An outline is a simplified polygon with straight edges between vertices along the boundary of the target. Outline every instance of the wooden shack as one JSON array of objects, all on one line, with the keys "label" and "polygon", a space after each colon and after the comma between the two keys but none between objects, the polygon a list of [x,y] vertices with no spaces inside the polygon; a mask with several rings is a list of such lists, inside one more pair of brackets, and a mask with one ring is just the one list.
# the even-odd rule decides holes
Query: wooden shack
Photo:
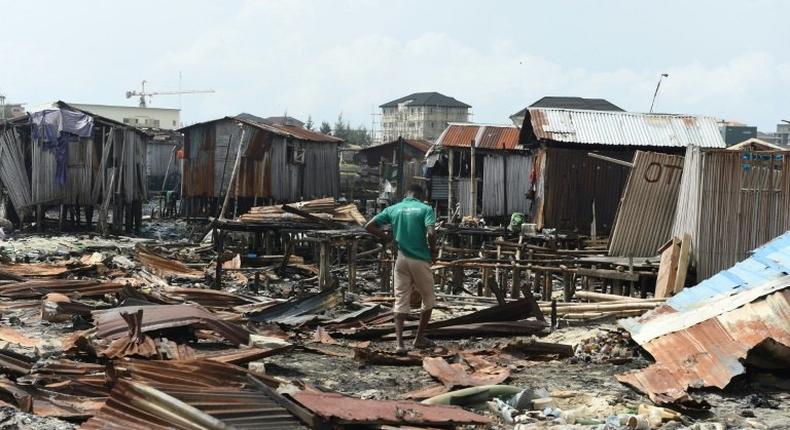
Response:
[{"label": "wooden shack", "polygon": [[534,192],[530,215],[539,227],[556,228],[562,231],[605,235],[610,233],[636,149],[667,154],[682,155],[689,146],[704,148],[724,148],[725,144],[715,118],[699,116],[551,108],[530,108],[526,110],[519,138],[520,145],[531,153],[534,161],[530,187]]},{"label": "wooden shack", "polygon": [[528,175],[531,171],[532,160],[528,152],[518,147],[519,132],[517,127],[509,125],[493,125],[466,123],[450,123],[436,141],[426,156],[426,162],[429,169],[431,199],[442,212],[451,214],[457,211],[460,216],[506,217],[515,212],[527,212]]},{"label": "wooden shack", "polygon": [[[182,213],[189,217],[205,217],[218,216],[227,192],[233,204],[227,216],[246,212],[251,207],[267,203],[288,202],[326,197],[337,197],[339,192],[339,156],[338,147],[342,140],[334,137],[305,129],[297,125],[266,124],[250,121],[237,117],[225,117],[188,126],[180,130],[184,136],[182,192]],[[231,181],[237,157],[239,158],[237,180]]]},{"label": "wooden shack", "polygon": [[115,230],[139,228],[142,220],[142,205],[147,196],[146,175],[146,151],[150,136],[137,128],[73,107],[59,100],[47,107],[16,119],[0,124],[0,177],[9,195],[13,210],[14,221],[22,222],[35,214],[39,228],[43,228],[46,210],[59,208],[59,226],[69,218],[76,224],[93,222],[95,211],[99,214],[98,221],[105,231],[110,220]]}]

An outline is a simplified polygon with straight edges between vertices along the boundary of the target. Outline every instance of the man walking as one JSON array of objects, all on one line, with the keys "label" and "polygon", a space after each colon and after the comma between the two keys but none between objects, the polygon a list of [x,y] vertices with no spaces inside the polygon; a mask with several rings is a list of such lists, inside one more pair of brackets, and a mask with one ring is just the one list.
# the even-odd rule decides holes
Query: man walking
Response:
[{"label": "man walking", "polygon": [[436,239],[434,230],[435,216],[433,209],[422,201],[424,194],[421,186],[413,185],[408,189],[406,198],[401,202],[385,209],[366,224],[365,229],[385,242],[390,239],[378,226],[391,224],[393,236],[399,251],[395,266],[395,304],[393,308],[396,332],[397,346],[396,352],[402,354],[406,352],[402,337],[403,328],[406,317],[410,310],[410,296],[415,289],[421,297],[423,305],[420,316],[420,320],[413,344],[415,348],[424,348],[433,346],[433,342],[426,338],[424,334],[431,315],[435,300],[433,276],[430,266],[436,257]]}]

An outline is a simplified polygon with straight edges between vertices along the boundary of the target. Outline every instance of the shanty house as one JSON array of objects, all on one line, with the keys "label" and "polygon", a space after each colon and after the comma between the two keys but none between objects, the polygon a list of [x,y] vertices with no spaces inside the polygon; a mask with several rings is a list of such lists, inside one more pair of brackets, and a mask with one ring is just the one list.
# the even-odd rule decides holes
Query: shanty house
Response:
[{"label": "shanty house", "polygon": [[[531,152],[534,158],[531,189],[535,190],[531,216],[539,226],[586,233],[610,233],[635,151],[642,150],[671,154],[682,155],[689,146],[704,148],[725,148],[715,118],[698,116],[547,108],[527,108],[519,138],[520,145]],[[653,173],[668,176],[672,170],[660,166]]]},{"label": "shanty house", "polygon": [[431,198],[440,211],[454,213],[458,204],[460,216],[484,216],[489,217],[508,216],[514,212],[528,212],[529,176],[532,170],[532,160],[527,152],[518,147],[519,130],[514,126],[465,123],[451,123],[442,133],[429,151],[426,158],[429,170]]},{"label": "shanty house", "polygon": [[81,209],[85,208],[85,220],[92,222],[94,209],[99,209],[99,222],[104,223],[107,219],[107,212],[111,207],[113,211],[112,223],[117,227],[124,225],[129,229],[140,226],[142,217],[142,204],[147,196],[146,175],[146,151],[150,136],[137,128],[73,107],[61,100],[22,117],[0,124],[0,178],[8,193],[18,220],[23,221],[35,212],[41,228],[47,208],[60,206],[61,223],[68,212],[77,223],[81,220]]},{"label": "shanty house", "polygon": [[[396,139],[392,141],[361,148],[355,154],[355,182],[346,188],[353,189],[353,193],[347,194],[356,197],[374,197],[370,191],[375,189],[375,197],[389,201],[398,197],[400,192],[398,188],[406,189],[416,180],[423,186],[424,157],[433,142],[421,139]],[[399,162],[402,157],[403,165],[399,167]],[[402,182],[399,178],[400,173],[403,178]],[[399,173],[402,166],[403,172]]]},{"label": "shanty house", "polygon": [[[225,117],[181,128],[184,139],[182,194],[182,211],[188,216],[218,216],[226,193],[230,193],[237,213],[244,212],[249,207],[267,202],[288,202],[325,197],[337,197],[339,192],[339,168],[338,147],[342,140],[334,137],[311,131],[295,125],[280,125],[255,122],[236,117]],[[237,171],[234,176],[234,167],[239,158]]]}]

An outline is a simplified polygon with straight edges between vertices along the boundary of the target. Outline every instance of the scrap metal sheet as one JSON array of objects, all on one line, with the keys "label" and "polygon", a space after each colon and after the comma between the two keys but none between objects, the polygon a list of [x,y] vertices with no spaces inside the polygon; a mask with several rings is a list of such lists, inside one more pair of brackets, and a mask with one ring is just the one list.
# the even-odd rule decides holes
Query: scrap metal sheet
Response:
[{"label": "scrap metal sheet", "polygon": [[338,423],[371,424],[391,424],[436,425],[487,424],[492,421],[488,418],[454,406],[446,406],[426,405],[409,401],[381,400],[364,400],[345,396],[338,393],[327,393],[302,391],[290,395],[298,402],[322,418]]}]

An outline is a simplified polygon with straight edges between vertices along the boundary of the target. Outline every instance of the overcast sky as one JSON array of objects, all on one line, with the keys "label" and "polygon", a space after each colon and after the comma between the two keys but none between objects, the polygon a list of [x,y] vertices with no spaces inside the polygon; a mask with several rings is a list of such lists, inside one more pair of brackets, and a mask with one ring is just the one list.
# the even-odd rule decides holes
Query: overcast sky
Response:
[{"label": "overcast sky", "polygon": [[[57,99],[73,102],[134,105],[135,101],[125,99],[125,91],[138,88],[144,78],[153,90],[177,90],[181,71],[183,89],[215,88],[216,94],[182,96],[182,121],[195,122],[244,111],[263,116],[287,114],[305,119],[334,121],[339,111],[355,125],[371,125],[371,113],[382,103],[416,91],[438,91],[472,105],[475,122],[508,123],[508,116],[546,94],[605,98],[627,110],[647,112],[658,75],[663,72],[671,74],[662,85],[655,111],[700,114],[758,125],[761,131],[773,131],[779,119],[790,119],[790,2],[778,0],[732,1],[636,1],[399,1],[285,0],[263,1],[2,1],[3,33],[0,43],[0,90],[12,101],[35,105]],[[178,96],[156,96],[150,106],[178,107]]]}]

